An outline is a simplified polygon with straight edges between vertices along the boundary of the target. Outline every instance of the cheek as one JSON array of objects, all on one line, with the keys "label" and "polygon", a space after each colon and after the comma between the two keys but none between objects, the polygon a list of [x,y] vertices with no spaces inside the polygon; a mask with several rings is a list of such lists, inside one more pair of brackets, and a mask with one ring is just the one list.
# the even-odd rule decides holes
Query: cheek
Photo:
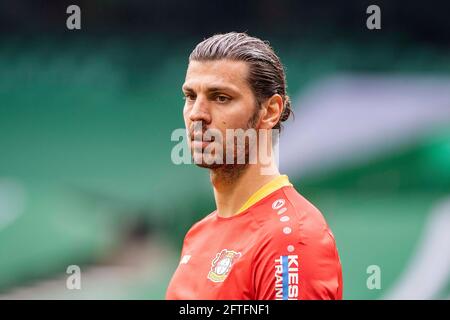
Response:
[{"label": "cheek", "polygon": [[222,127],[227,128],[245,128],[249,119],[251,115],[248,111],[247,109],[243,108],[243,106],[241,106],[225,117],[222,117],[220,123]]},{"label": "cheek", "polygon": [[183,116],[186,127],[188,127],[189,123],[190,123],[189,116],[189,111],[187,107],[185,106],[183,109]]}]

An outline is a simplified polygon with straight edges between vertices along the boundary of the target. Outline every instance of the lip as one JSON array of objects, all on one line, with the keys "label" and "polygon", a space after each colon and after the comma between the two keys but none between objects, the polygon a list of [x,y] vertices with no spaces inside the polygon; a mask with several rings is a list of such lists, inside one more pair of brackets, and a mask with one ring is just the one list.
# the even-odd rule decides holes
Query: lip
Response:
[{"label": "lip", "polygon": [[192,140],[191,143],[193,148],[196,149],[203,149],[211,143],[213,141],[204,141]]},{"label": "lip", "polygon": [[[191,139],[192,142],[196,140],[199,141],[199,140],[208,142],[212,142],[215,141],[216,137],[213,135],[210,136],[208,135],[210,134],[206,134],[206,132],[190,132],[189,137],[190,135]],[[209,136],[210,137],[204,137],[207,136]]]}]

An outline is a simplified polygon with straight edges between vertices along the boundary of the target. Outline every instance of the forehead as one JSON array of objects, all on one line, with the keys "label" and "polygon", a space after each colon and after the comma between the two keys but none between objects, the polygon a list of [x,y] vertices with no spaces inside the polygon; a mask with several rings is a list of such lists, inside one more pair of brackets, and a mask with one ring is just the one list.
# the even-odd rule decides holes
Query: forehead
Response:
[{"label": "forehead", "polygon": [[186,74],[185,83],[183,87],[187,87],[191,88],[212,86],[230,86],[242,89],[247,87],[248,66],[245,62],[222,59],[223,60],[201,61],[190,61]]}]

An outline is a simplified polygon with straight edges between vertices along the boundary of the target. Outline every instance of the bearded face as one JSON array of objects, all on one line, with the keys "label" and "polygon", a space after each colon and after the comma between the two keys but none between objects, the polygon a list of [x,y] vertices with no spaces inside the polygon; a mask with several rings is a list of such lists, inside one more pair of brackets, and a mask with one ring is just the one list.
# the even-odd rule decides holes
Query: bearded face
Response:
[{"label": "bearded face", "polygon": [[253,148],[257,148],[257,129],[259,114],[254,95],[247,81],[248,67],[246,63],[240,61],[222,60],[215,61],[190,61],[183,90],[185,97],[184,118],[189,137],[190,148],[194,162],[200,167],[214,169],[224,166],[244,166],[249,163]]},{"label": "bearded face", "polygon": [[232,167],[239,166],[244,166],[250,163],[255,163],[257,155],[258,137],[258,131],[256,125],[256,121],[258,117],[258,113],[256,110],[247,122],[245,127],[236,129],[227,129],[223,132],[217,128],[205,129],[203,123],[199,121],[194,122],[192,128],[189,129],[190,144],[192,157],[195,164],[203,168],[214,169],[224,166]]}]

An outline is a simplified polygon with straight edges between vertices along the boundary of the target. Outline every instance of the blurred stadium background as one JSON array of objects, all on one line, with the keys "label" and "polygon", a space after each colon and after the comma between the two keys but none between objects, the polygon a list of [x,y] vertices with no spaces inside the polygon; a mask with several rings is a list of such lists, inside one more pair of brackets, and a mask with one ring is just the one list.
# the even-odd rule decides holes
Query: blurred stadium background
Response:
[{"label": "blurred stadium background", "polygon": [[[189,226],[215,208],[207,172],[196,167],[171,164],[172,131],[183,126],[181,89],[188,55],[198,41],[217,32],[244,31],[270,41],[286,66],[289,89],[295,108],[295,119],[285,125],[280,146],[280,169],[289,175],[297,189],[324,213],[335,235],[344,271],[344,299],[450,299],[450,25],[447,2],[333,1],[224,1],[97,1],[0,1],[0,299],[162,299],[178,260],[183,237]],[[72,3],[81,6],[82,30],[66,30],[66,7]],[[370,31],[366,28],[366,9],[371,3],[381,6],[382,30]],[[80,265],[82,290],[66,290],[67,266]],[[369,265],[381,267],[381,289],[369,290],[366,284]]]}]

